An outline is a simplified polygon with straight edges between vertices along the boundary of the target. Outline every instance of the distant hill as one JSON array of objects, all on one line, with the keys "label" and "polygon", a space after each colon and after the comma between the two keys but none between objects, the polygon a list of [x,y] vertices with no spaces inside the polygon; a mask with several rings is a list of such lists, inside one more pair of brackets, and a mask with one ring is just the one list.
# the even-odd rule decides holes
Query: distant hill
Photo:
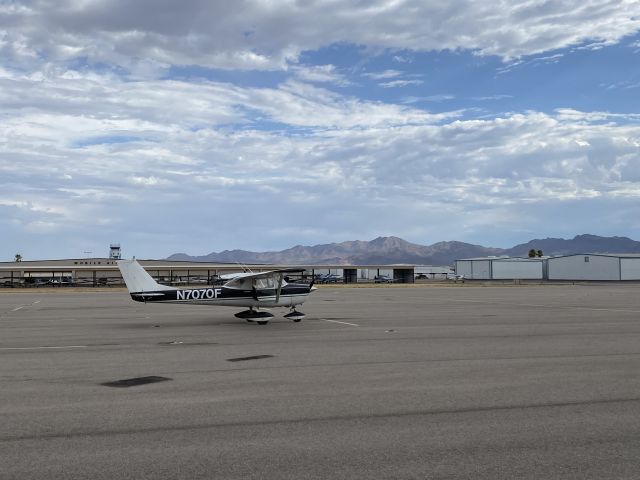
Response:
[{"label": "distant hill", "polygon": [[506,250],[506,254],[512,256],[526,256],[530,249],[542,250],[547,255],[563,255],[583,253],[640,253],[640,242],[631,239],[626,237],[603,237],[585,234],[579,235],[569,240],[558,238],[535,239],[523,244],[517,245],[510,249]]},{"label": "distant hill", "polygon": [[331,264],[339,265],[356,264],[360,265],[395,264],[401,263],[427,265],[452,265],[456,259],[489,256],[493,255],[526,256],[530,249],[542,250],[545,255],[562,255],[576,253],[640,253],[640,242],[624,237],[601,237],[593,235],[579,235],[570,240],[554,238],[538,239],[506,249],[494,248],[454,241],[439,242],[429,246],[425,246],[408,242],[398,237],[379,237],[371,241],[350,241],[312,246],[297,246],[277,252],[253,252],[241,250],[227,250],[202,256],[192,256],[182,253],[171,255],[167,260],[180,260],[206,262],[235,263],[256,263],[293,265],[314,264],[322,265]]},{"label": "distant hill", "polygon": [[253,252],[241,250],[228,250],[218,253],[214,252],[203,256],[191,256],[181,253],[170,256],[168,260],[182,260],[230,263],[238,262],[243,263],[302,264],[380,264],[399,263],[444,265],[452,263],[456,258],[502,254],[502,249],[489,248],[460,242],[442,242],[429,246],[425,246],[411,243],[397,237],[379,237],[371,241],[350,241],[312,246],[297,246],[278,252]]}]

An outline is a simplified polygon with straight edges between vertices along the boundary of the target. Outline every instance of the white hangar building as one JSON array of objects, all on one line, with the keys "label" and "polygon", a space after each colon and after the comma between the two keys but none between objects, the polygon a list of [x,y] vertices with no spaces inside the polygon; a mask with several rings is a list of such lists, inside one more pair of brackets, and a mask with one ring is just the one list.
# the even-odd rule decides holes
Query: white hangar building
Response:
[{"label": "white hangar building", "polygon": [[548,280],[591,280],[602,281],[611,280],[615,281],[632,280],[640,280],[640,254],[578,254],[548,258]]},{"label": "white hangar building", "polygon": [[456,260],[455,265],[456,274],[471,280],[508,280],[512,279],[535,280],[595,281],[640,281],[640,254],[573,254],[565,256],[534,258],[488,257]]},{"label": "white hangar building", "polygon": [[463,275],[465,279],[499,280],[514,279],[522,279],[541,280],[545,278],[545,259],[541,258],[522,258],[500,257],[485,257],[483,258],[477,258],[458,260],[455,261],[455,269],[456,275]]}]

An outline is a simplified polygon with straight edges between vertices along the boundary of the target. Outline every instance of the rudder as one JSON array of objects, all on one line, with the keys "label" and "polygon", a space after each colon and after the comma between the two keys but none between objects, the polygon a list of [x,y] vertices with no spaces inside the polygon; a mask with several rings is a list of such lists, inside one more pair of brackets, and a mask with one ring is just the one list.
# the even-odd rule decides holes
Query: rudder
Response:
[{"label": "rudder", "polygon": [[117,264],[128,290],[130,293],[147,292],[163,290],[176,290],[174,288],[158,284],[135,259],[130,260],[118,260]]}]

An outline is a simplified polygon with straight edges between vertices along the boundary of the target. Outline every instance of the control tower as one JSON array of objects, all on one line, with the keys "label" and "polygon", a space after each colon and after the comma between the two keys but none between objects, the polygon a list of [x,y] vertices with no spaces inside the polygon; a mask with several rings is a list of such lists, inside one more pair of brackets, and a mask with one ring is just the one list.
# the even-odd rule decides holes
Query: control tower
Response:
[{"label": "control tower", "polygon": [[116,260],[122,259],[121,258],[121,249],[120,244],[110,244],[110,248],[109,259]]}]

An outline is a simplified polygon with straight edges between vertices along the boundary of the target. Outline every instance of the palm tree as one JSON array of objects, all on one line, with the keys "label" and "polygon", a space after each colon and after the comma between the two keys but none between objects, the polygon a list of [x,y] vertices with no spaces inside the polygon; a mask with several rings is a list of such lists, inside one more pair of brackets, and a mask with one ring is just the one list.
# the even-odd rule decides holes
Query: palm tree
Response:
[{"label": "palm tree", "polygon": [[21,254],[17,253],[15,256],[15,262],[21,262],[22,258]]}]

